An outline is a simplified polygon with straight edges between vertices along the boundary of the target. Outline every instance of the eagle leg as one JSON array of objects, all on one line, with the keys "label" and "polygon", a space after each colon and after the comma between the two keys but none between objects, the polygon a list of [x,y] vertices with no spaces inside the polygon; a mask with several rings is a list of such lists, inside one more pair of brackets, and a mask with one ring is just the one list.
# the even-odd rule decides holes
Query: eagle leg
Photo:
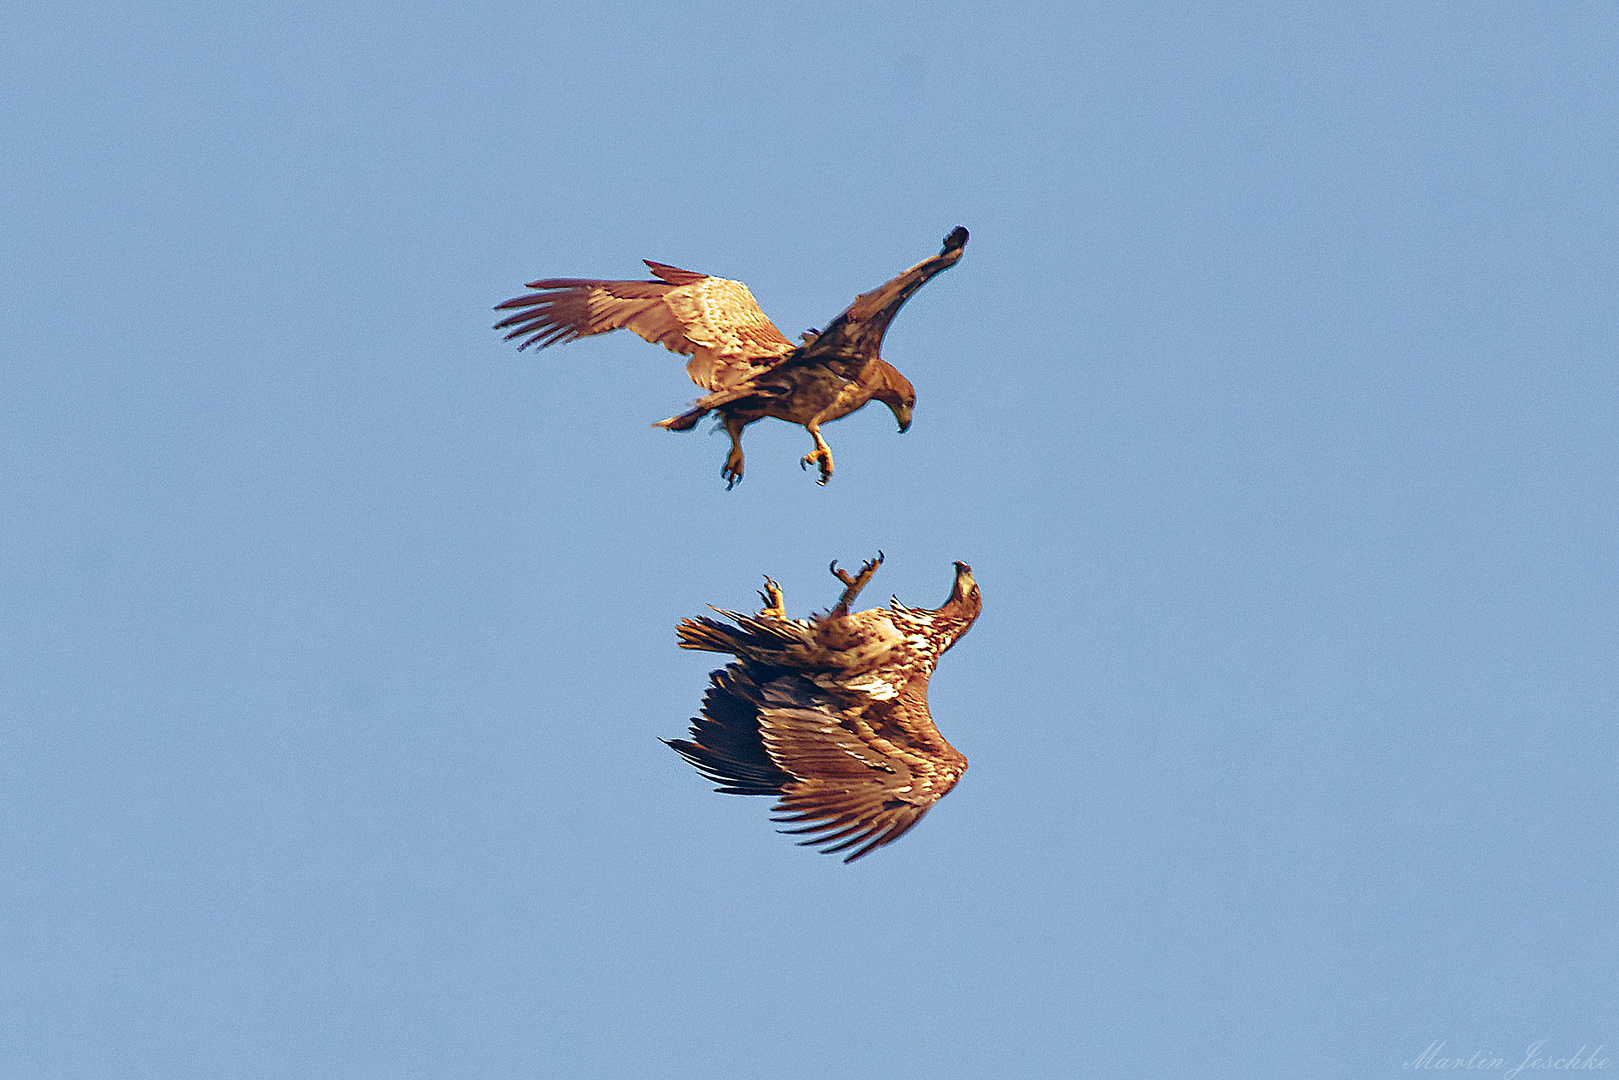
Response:
[{"label": "eagle leg", "polygon": [[818,424],[813,421],[805,426],[814,440],[816,448],[812,453],[801,459],[801,468],[806,468],[813,463],[819,466],[820,476],[817,483],[822,486],[826,485],[833,474],[834,468],[832,455],[829,447],[819,433]]},{"label": "eagle leg", "polygon": [[761,590],[759,594],[764,604],[759,613],[761,618],[767,618],[785,619],[784,595],[778,583],[765,575],[766,590]]},{"label": "eagle leg", "polygon": [[725,429],[731,440],[731,447],[721,471],[722,478],[727,480],[727,490],[731,490],[743,477],[744,456],[741,446],[740,437],[744,425],[728,417],[725,422]]},{"label": "eagle leg", "polygon": [[851,604],[868,582],[885,557],[880,550],[875,559],[866,561],[857,575],[851,576],[848,572],[839,570],[835,560],[831,563],[830,572],[846,585],[845,591],[831,613],[833,616],[846,615]]}]

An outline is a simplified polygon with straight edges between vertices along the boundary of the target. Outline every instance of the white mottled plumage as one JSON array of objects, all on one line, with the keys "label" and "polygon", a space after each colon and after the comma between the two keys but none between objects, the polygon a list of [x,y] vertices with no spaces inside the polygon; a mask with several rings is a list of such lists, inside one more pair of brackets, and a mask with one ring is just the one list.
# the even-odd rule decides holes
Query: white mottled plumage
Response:
[{"label": "white mottled plumage", "polygon": [[880,562],[881,555],[853,577],[833,569],[848,588],[832,611],[806,620],[786,618],[779,588],[767,578],[766,607],[756,617],[720,610],[735,626],[706,618],[684,620],[678,629],[681,647],[729,653],[738,659],[712,675],[701,716],[693,721],[690,740],[670,740],[671,745],[728,793],[777,795],[777,821],[791,822],[829,852],[855,848],[849,861],[899,837],[957,782],[968,762],[934,727],[927,703],[927,683],[939,657],[973,625],[982,604],[968,566],[960,562],[951,596],[938,610],[911,609],[894,600],[890,607],[850,613],[847,607]]}]

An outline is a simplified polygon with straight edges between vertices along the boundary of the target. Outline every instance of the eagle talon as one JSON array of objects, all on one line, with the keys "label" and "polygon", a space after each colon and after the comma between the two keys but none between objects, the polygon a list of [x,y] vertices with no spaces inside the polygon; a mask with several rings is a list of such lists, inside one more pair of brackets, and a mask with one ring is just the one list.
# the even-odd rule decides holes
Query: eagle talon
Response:
[{"label": "eagle talon", "polygon": [[786,619],[784,600],[784,595],[778,583],[765,575],[766,589],[760,591],[759,595],[766,605],[761,609],[759,614],[761,618],[767,617],[781,619]]},{"label": "eagle talon", "polygon": [[727,491],[732,489],[743,479],[743,462],[741,454],[734,450],[727,458],[720,471],[722,478],[727,481]]},{"label": "eagle talon", "polygon": [[834,559],[829,568],[832,574],[846,586],[844,593],[833,610],[832,615],[846,615],[850,605],[867,584],[874,573],[884,560],[884,554],[880,551],[875,559],[864,561],[860,572],[854,576],[838,568]]},{"label": "eagle talon", "polygon": [[832,459],[829,449],[818,448],[801,459],[801,469],[807,469],[813,463],[818,466],[820,474],[817,484],[824,487],[833,475],[833,466]]}]

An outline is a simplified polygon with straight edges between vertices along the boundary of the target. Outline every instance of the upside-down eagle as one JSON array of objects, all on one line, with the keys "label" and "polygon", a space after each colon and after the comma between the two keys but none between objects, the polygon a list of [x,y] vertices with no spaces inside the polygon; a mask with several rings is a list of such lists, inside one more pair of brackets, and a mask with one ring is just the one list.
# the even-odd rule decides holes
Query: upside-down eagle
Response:
[{"label": "upside-down eagle", "polygon": [[712,674],[700,717],[692,720],[689,740],[664,740],[726,793],[777,796],[775,821],[799,825],[784,832],[810,835],[802,844],[823,846],[825,854],[855,848],[844,860],[848,863],[902,836],[961,778],[968,760],[940,735],[928,710],[927,685],[938,660],[971,626],[981,610],[980,592],[967,565],[958,561],[951,597],[938,609],[912,609],[893,599],[890,606],[850,614],[849,606],[883,560],[881,553],[852,576],[831,566],[846,588],[833,610],[806,620],[786,618],[780,586],[766,577],[765,605],[757,617],[716,609],[736,627],[705,617],[685,620],[677,627],[680,647],[732,654],[738,659]]},{"label": "upside-down eagle", "polygon": [[903,433],[909,427],[916,394],[909,380],[879,356],[886,328],[905,301],[929,279],[958,262],[969,235],[959,226],[946,237],[941,253],[914,266],[877,289],[861,295],[822,332],[808,331],[796,348],[764,314],[743,283],[643,260],[658,280],[630,281],[561,278],[532,281],[525,287],[539,291],[507,300],[494,310],[517,309],[494,326],[510,339],[520,338],[519,349],[546,346],[627,327],[646,340],[690,357],[686,368],[693,382],[711,393],[696,400],[687,411],[654,425],[671,430],[689,430],[708,412],[717,412],[733,444],[720,473],[732,488],[743,476],[742,430],[767,415],[805,426],[815,443],[801,465],[818,464],[822,486],[833,476],[833,458],[819,425],[846,416],[875,398],[890,407]]}]

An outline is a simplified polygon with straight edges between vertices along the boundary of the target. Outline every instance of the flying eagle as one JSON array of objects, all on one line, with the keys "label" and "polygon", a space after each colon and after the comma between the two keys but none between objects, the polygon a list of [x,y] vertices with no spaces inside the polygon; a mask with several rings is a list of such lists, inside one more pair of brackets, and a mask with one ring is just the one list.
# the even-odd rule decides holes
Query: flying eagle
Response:
[{"label": "flying eagle", "polygon": [[861,295],[823,331],[807,331],[796,348],[763,313],[745,284],[644,260],[657,280],[625,281],[562,278],[533,281],[525,287],[539,291],[507,300],[494,310],[516,310],[494,325],[522,348],[546,346],[627,327],[646,340],[690,357],[686,368],[693,382],[709,392],[686,411],[654,425],[671,430],[689,430],[709,411],[718,414],[733,444],[720,473],[731,488],[743,477],[742,429],[769,415],[806,427],[816,447],[800,464],[818,464],[822,486],[833,476],[833,457],[819,426],[857,410],[874,398],[891,408],[902,433],[909,427],[916,394],[908,379],[879,357],[883,335],[904,302],[929,279],[958,262],[969,235],[959,226],[946,237],[941,253],[914,266],[877,289]]},{"label": "flying eagle", "polygon": [[689,740],[664,740],[725,793],[778,796],[775,820],[800,826],[782,831],[811,836],[801,844],[823,846],[825,854],[854,848],[846,863],[902,836],[960,779],[968,760],[939,734],[928,711],[927,684],[939,658],[969,629],[981,610],[980,592],[967,565],[958,561],[951,597],[938,609],[912,609],[893,599],[890,606],[850,614],[849,606],[883,560],[881,552],[855,575],[831,568],[846,588],[834,609],[806,620],[786,618],[780,586],[766,576],[765,605],[757,617],[716,609],[737,627],[705,617],[684,620],[678,627],[679,647],[733,654],[738,659],[711,674],[700,718],[693,718]]}]

